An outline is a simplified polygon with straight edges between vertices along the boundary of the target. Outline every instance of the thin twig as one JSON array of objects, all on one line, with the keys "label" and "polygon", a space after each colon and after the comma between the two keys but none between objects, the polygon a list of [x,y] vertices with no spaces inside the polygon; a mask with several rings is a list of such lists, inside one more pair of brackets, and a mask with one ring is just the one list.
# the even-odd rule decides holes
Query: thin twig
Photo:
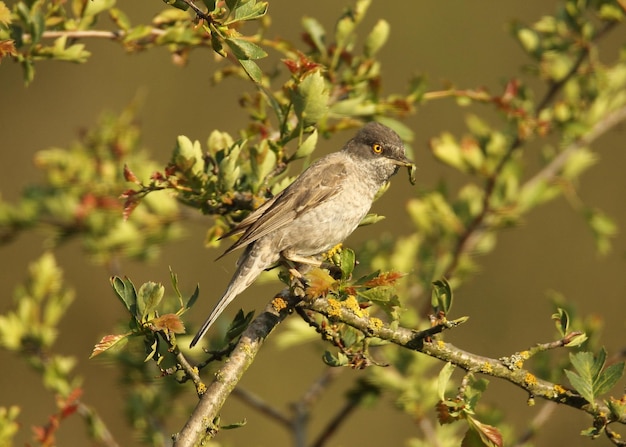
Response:
[{"label": "thin twig", "polygon": [[[449,278],[453,276],[463,253],[467,252],[471,240],[475,240],[481,229],[485,221],[491,212],[491,199],[496,189],[497,182],[501,173],[513,154],[522,144],[522,140],[518,134],[510,145],[509,149],[501,159],[491,175],[487,180],[480,213],[468,224],[465,230],[458,240],[450,264],[446,269],[443,276]],[[567,74],[557,82],[553,83],[542,99],[538,104],[535,111],[536,116],[552,102],[558,93],[564,86],[577,72],[580,66],[589,55],[589,46],[584,47],[579,56]],[[617,22],[609,22],[596,35],[592,41],[596,41],[607,34],[610,30],[614,28]],[[430,306],[427,302],[423,308],[427,314],[430,310]]]},{"label": "thin twig", "polygon": [[322,447],[335,432],[340,425],[356,410],[360,402],[358,399],[349,399],[336,415],[332,419],[330,422],[320,434],[316,440],[312,445],[312,447]]},{"label": "thin twig", "polygon": [[526,431],[520,436],[512,447],[522,447],[532,440],[539,430],[550,418],[556,409],[557,408],[557,404],[553,402],[547,402],[534,417],[530,423]]},{"label": "thin twig", "polygon": [[589,145],[598,138],[626,119],[626,106],[612,111],[594,125],[591,130],[575,141],[568,146],[561,152],[546,166],[524,184],[523,188],[532,188],[538,183],[544,181],[548,181],[556,176],[560,169],[562,168],[573,153]]},{"label": "thin twig", "polygon": [[243,402],[271,419],[287,428],[291,427],[292,423],[291,419],[269,404],[259,396],[251,392],[236,386],[232,394],[237,397]]}]

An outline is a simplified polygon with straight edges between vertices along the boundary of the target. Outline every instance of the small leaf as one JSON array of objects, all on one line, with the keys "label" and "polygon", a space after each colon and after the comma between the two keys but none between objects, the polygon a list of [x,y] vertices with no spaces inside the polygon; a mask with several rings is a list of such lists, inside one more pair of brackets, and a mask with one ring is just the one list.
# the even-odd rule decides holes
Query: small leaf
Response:
[{"label": "small leaf", "polygon": [[309,17],[304,17],[302,20],[302,25],[315,49],[323,56],[326,56],[327,52],[325,43],[326,33],[324,27],[316,19]]},{"label": "small leaf", "polygon": [[226,332],[225,340],[229,341],[233,340],[241,335],[245,330],[248,326],[252,320],[254,316],[254,310],[244,315],[244,311],[240,309],[237,313]]},{"label": "small leaf", "polygon": [[440,400],[443,401],[445,400],[445,393],[447,389],[448,384],[452,374],[456,368],[456,365],[452,364],[451,362],[447,362],[444,366],[440,372],[438,376],[438,395]]},{"label": "small leaf", "polygon": [[185,333],[185,328],[184,324],[178,315],[170,313],[158,317],[151,320],[151,322],[155,329],[159,331],[164,330],[178,334]]},{"label": "small leaf", "polygon": [[195,303],[199,295],[199,287],[197,284],[194,292],[188,300],[186,304],[185,305],[185,309],[188,309],[192,307]]},{"label": "small leaf", "polygon": [[373,213],[369,213],[363,218],[359,224],[359,226],[364,226],[374,224],[385,219],[387,217]]},{"label": "small leaf", "polygon": [[445,315],[449,314],[453,301],[453,294],[450,286],[446,279],[442,278],[441,280],[437,280],[433,282],[433,288],[431,298],[431,302],[435,313],[439,312],[443,312]]},{"label": "small leaf", "polygon": [[323,362],[329,366],[334,367],[338,367],[348,365],[349,361],[348,357],[344,354],[340,352],[337,353],[337,356],[335,356],[329,351],[325,351],[322,357]]},{"label": "small leaf", "polygon": [[246,60],[240,59],[239,62],[252,81],[258,84],[262,82],[263,73],[259,67],[254,61],[250,60]]},{"label": "small leaf", "polygon": [[388,39],[390,30],[390,26],[388,22],[380,18],[370,33],[365,40],[364,53],[367,57],[371,57],[375,56],[378,51],[384,46]]},{"label": "small leaf", "polygon": [[552,319],[555,323],[557,329],[561,337],[564,337],[569,331],[570,318],[568,312],[562,308],[558,308],[556,313],[552,314]]},{"label": "small leaf", "polygon": [[577,374],[569,370],[564,370],[565,373],[570,383],[577,392],[585,399],[592,404],[594,401],[593,388],[591,383],[582,378]]},{"label": "small leaf", "polygon": [[296,114],[302,126],[307,127],[316,124],[324,118],[327,112],[328,107],[329,93],[324,79],[319,71],[314,71],[306,76],[292,93],[292,99]]},{"label": "small leaf", "polygon": [[356,261],[356,257],[354,251],[348,248],[344,248],[341,252],[340,259],[340,266],[342,274],[342,279],[346,280],[350,278],[354,269]]},{"label": "small leaf", "polygon": [[308,136],[298,148],[292,157],[294,160],[306,157],[310,155],[314,150],[316,146],[318,139],[318,133],[316,129]]},{"label": "small leaf", "polygon": [[128,340],[129,333],[125,334],[111,335],[104,336],[95,346],[89,358],[92,358],[114,347],[120,347],[126,344]]},{"label": "small leaf", "polygon": [[125,276],[124,280],[114,275],[110,280],[112,286],[116,294],[122,303],[131,314],[133,316],[137,318],[137,296],[135,288],[131,280]]},{"label": "small leaf", "polygon": [[306,296],[310,299],[327,296],[329,292],[336,290],[337,286],[337,282],[326,270],[319,268],[314,268],[306,274],[306,278],[308,285],[306,288]]},{"label": "small leaf", "polygon": [[[468,419],[471,428],[476,431],[479,435],[484,445],[488,446],[503,447],[503,438],[501,433],[497,428],[487,424],[482,423],[473,417],[469,416]],[[464,447],[467,445],[474,445],[472,444],[466,444],[464,439],[462,446]]]},{"label": "small leaf", "polygon": [[220,430],[230,430],[240,428],[246,425],[248,420],[244,419],[241,421],[225,425],[220,425]]},{"label": "small leaf", "polygon": [[600,396],[606,393],[619,381],[623,374],[624,370],[624,362],[620,362],[609,366],[599,375],[598,380],[595,381],[594,386],[594,396]]},{"label": "small leaf", "polygon": [[254,60],[263,58],[267,56],[267,53],[260,47],[252,42],[244,39],[236,38],[225,38],[224,40],[230,48],[237,59],[242,60]]},{"label": "small leaf", "polygon": [[137,293],[137,297],[138,311],[141,317],[141,321],[146,321],[149,317],[156,309],[164,295],[164,288],[161,284],[153,282],[147,282],[142,285]]},{"label": "small leaf", "polygon": [[567,347],[578,347],[585,343],[588,339],[587,335],[584,333],[578,335],[573,338],[567,343],[564,345]]},{"label": "small leaf", "polygon": [[224,24],[228,25],[228,24],[240,21],[246,21],[258,19],[266,14],[268,7],[268,2],[261,2],[257,3],[255,0],[251,0],[246,2],[239,5],[234,11],[234,18]]}]

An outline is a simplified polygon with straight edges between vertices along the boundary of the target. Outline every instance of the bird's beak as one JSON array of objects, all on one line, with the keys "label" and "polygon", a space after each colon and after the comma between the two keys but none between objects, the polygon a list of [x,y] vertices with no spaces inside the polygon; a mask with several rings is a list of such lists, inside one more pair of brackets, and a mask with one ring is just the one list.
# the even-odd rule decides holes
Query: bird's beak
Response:
[{"label": "bird's beak", "polygon": [[394,163],[398,165],[398,166],[409,167],[414,166],[414,162],[407,158],[406,156],[402,155],[401,157],[395,158],[393,159]]},{"label": "bird's beak", "polygon": [[396,165],[403,167],[407,167],[408,169],[410,183],[413,185],[415,184],[415,172],[417,168],[414,162],[409,159],[404,155],[401,156],[393,160]]}]

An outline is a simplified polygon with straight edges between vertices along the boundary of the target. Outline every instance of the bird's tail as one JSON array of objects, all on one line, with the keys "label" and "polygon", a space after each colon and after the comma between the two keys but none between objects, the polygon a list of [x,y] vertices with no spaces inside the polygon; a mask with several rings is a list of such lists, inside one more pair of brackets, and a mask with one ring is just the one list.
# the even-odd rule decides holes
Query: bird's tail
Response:
[{"label": "bird's tail", "polygon": [[194,347],[205,334],[229,304],[254,281],[267,266],[262,256],[256,256],[256,247],[253,243],[242,256],[236,271],[231,280],[226,290],[191,342],[189,347]]}]

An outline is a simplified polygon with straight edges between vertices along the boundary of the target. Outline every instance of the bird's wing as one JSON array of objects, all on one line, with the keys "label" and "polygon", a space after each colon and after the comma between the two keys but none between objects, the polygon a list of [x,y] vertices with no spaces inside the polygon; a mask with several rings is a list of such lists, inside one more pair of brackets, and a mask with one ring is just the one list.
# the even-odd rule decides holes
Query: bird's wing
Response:
[{"label": "bird's wing", "polygon": [[345,163],[339,161],[331,164],[325,163],[312,165],[303,173],[287,188],[256,210],[233,229],[229,234],[234,234],[245,231],[241,238],[223,253],[222,257],[238,248],[243,247],[280,228],[292,221],[300,215],[332,197],[341,190],[346,173]]}]

